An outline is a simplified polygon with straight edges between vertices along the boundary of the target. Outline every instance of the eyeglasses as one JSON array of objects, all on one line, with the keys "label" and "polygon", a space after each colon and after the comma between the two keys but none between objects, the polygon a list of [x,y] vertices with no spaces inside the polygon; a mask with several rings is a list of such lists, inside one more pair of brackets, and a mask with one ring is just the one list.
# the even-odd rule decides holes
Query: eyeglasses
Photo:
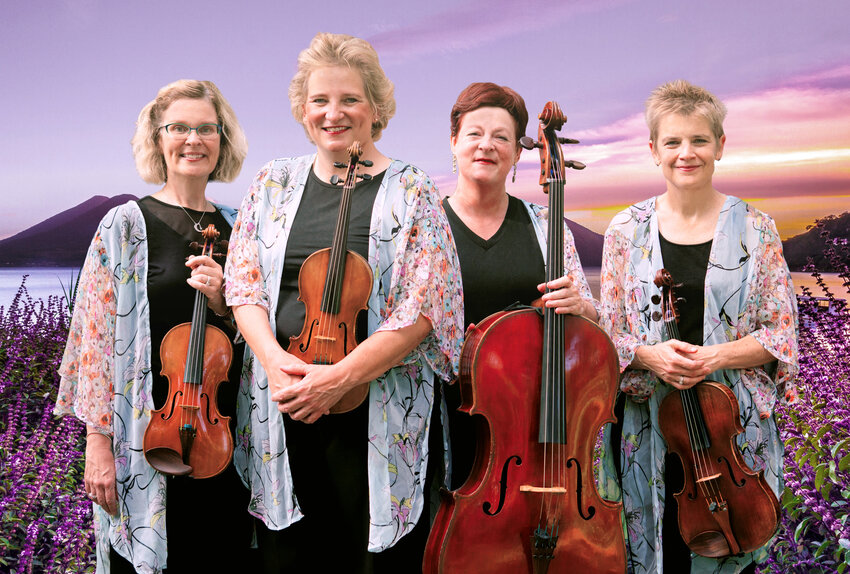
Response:
[{"label": "eyeglasses", "polygon": [[222,125],[211,123],[202,124],[196,127],[191,127],[182,123],[171,123],[160,127],[175,139],[187,139],[193,129],[201,139],[213,139],[221,133]]}]

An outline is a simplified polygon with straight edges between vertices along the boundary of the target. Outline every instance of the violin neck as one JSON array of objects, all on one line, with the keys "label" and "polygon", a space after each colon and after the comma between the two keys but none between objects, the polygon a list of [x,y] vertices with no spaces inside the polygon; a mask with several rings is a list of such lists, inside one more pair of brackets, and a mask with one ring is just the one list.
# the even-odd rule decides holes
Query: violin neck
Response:
[{"label": "violin neck", "polygon": [[195,300],[186,360],[184,372],[184,382],[188,383],[201,384],[203,381],[203,366],[206,326],[206,322],[207,296],[198,290],[195,295]]},{"label": "violin neck", "polygon": [[350,168],[343,187],[337,221],[329,258],[328,271],[324,288],[321,306],[321,310],[326,313],[335,314],[339,312],[343,280],[345,273],[345,267],[347,252],[347,242],[349,229],[351,205],[351,193],[355,185],[356,169]]},{"label": "violin neck", "polygon": [[[542,364],[542,377],[539,443],[566,443],[564,414],[566,410],[564,394],[565,375],[564,316],[556,313],[553,308],[544,307],[544,326]],[[564,187],[563,180],[549,180],[548,240],[546,270],[546,282],[562,277],[564,272],[563,257],[563,239]]]}]

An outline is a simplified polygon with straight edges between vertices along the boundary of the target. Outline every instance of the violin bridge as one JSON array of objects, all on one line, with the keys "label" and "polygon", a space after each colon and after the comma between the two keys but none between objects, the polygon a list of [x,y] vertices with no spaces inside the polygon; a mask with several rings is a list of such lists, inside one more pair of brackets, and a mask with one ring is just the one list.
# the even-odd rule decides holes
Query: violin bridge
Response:
[{"label": "violin bridge", "polygon": [[337,337],[321,336],[317,336],[319,335],[315,336],[315,340],[324,343],[335,343],[337,339],[335,338]]},{"label": "violin bridge", "polygon": [[530,485],[520,485],[519,489],[521,493],[522,492],[533,493],[556,494],[566,494],[566,488],[562,487],[541,487]]},{"label": "violin bridge", "polygon": [[696,480],[697,483],[707,482],[718,478],[721,476],[721,472],[713,475],[701,478]]}]

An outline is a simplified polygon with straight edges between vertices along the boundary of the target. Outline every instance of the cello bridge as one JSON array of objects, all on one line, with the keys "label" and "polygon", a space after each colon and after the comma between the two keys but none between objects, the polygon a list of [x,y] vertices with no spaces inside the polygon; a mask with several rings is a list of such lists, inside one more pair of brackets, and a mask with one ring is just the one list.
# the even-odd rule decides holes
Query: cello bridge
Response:
[{"label": "cello bridge", "polygon": [[520,492],[533,493],[556,494],[566,494],[566,488],[562,487],[542,487],[530,485],[520,485],[519,489]]}]

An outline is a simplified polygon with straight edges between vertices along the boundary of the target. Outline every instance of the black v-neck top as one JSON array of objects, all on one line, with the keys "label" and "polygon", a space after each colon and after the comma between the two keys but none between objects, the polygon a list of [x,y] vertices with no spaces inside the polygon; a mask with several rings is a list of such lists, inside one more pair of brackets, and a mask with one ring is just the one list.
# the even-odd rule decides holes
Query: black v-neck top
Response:
[{"label": "black v-neck top", "polygon": [[671,275],[675,284],[682,284],[674,289],[674,293],[678,300],[676,306],[679,314],[678,327],[680,340],[696,345],[704,345],[703,331],[704,325],[704,293],[706,272],[713,240],[698,244],[687,245],[672,243],[658,233],[664,267]]},{"label": "black v-neck top", "polygon": [[447,198],[442,201],[451,227],[460,262],[464,294],[465,326],[478,322],[490,315],[518,302],[527,305],[540,296],[536,285],[545,281],[545,265],[530,216],[522,201],[509,195],[509,202],[504,221],[495,234],[489,239],[483,239],[468,228],[452,209]]}]

